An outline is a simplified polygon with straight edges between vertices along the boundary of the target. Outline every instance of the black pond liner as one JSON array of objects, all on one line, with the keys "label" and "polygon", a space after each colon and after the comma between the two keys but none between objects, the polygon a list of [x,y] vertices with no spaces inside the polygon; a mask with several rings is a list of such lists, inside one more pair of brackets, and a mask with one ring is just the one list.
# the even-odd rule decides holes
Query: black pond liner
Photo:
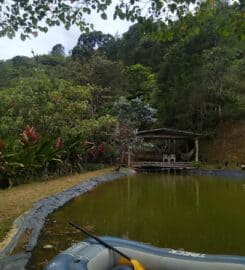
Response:
[{"label": "black pond liner", "polygon": [[[37,242],[40,233],[45,223],[47,217],[55,210],[62,206],[66,203],[72,199],[85,193],[91,190],[101,183],[112,181],[124,177],[129,176],[135,173],[133,170],[126,170],[121,172],[112,172],[102,176],[92,178],[85,182],[84,181],[70,188],[65,191],[51,196],[43,199],[35,203],[33,208],[15,220],[14,225],[17,230],[14,236],[9,243],[0,253],[0,270],[24,270],[27,264],[30,259],[34,248]],[[25,252],[20,253],[12,255],[10,255],[18,244],[18,242],[21,237],[25,232],[29,233],[27,246],[26,244],[25,248]]]},{"label": "black pond liner", "polygon": [[220,177],[233,178],[238,180],[239,179],[244,179],[245,181],[245,171],[231,170],[225,170],[215,169],[211,170],[207,169],[191,169],[193,170],[186,171],[186,173],[194,175],[207,176],[216,176]]}]

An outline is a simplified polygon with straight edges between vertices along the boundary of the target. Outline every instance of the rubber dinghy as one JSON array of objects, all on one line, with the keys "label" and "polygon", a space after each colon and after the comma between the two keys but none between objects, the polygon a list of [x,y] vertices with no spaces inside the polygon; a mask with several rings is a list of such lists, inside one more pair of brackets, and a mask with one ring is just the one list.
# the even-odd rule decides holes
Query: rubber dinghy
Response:
[{"label": "rubber dinghy", "polygon": [[[111,237],[102,237],[100,238],[120,251],[137,260],[148,270],[245,270],[245,257],[241,256],[214,255],[210,255],[163,248],[159,248],[134,241]],[[120,256],[118,254],[98,243],[94,240],[89,238],[89,239],[74,245],[65,251],[56,256],[48,265],[44,270],[123,270],[133,269],[128,266],[119,266]]]}]

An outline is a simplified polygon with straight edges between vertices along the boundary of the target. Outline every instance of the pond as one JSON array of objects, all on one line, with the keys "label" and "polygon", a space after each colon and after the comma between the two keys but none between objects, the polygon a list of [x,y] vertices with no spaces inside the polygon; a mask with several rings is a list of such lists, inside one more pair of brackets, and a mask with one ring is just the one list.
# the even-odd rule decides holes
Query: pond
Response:
[{"label": "pond", "polygon": [[82,234],[68,225],[67,218],[83,226],[98,235],[107,235],[121,237],[140,241],[162,247],[214,254],[226,254],[245,255],[245,180],[232,179],[206,176],[175,175],[161,174],[136,174],[136,175],[100,185],[93,190],[73,200],[49,216],[47,223],[40,236],[28,269],[41,269],[45,263],[61,251],[67,248],[72,244],[85,238]]}]

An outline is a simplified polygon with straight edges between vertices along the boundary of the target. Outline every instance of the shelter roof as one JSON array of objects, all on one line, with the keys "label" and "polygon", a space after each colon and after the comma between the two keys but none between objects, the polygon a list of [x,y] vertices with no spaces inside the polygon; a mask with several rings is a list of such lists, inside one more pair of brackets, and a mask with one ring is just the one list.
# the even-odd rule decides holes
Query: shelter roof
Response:
[{"label": "shelter roof", "polygon": [[136,136],[146,138],[174,138],[178,139],[185,138],[196,138],[202,136],[201,134],[188,131],[179,130],[166,128],[160,128],[158,129],[146,130],[140,131],[136,133]]}]

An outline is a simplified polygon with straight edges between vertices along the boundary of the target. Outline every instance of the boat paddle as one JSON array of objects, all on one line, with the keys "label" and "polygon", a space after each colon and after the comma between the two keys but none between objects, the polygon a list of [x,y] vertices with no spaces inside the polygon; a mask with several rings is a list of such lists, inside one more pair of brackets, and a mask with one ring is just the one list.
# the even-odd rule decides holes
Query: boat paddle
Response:
[{"label": "boat paddle", "polygon": [[145,270],[145,269],[137,260],[133,259],[132,259],[128,256],[119,250],[112,246],[107,243],[103,240],[89,232],[85,229],[78,225],[70,221],[68,221],[70,225],[74,227],[85,234],[86,235],[96,240],[97,242],[120,255],[124,258],[129,262],[130,262],[134,269],[135,270]]}]

